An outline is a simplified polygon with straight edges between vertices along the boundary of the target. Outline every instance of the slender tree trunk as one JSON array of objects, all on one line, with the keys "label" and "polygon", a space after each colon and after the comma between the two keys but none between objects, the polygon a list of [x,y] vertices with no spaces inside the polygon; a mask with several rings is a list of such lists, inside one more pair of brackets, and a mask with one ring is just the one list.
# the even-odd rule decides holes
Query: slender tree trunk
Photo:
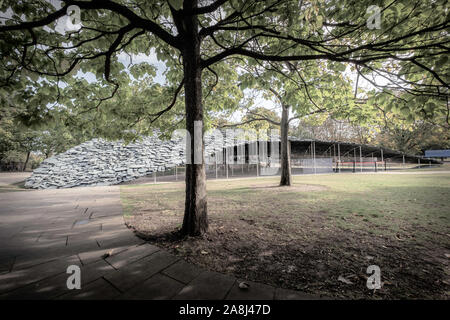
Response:
[{"label": "slender tree trunk", "polygon": [[289,123],[288,119],[289,115],[289,106],[282,106],[281,130],[281,175],[280,186],[290,186],[292,181],[290,163],[290,155],[288,135],[289,127]]},{"label": "slender tree trunk", "polygon": [[[198,33],[198,24],[195,16],[187,16],[183,20],[185,34],[184,35],[183,61],[184,66],[186,125],[187,130],[190,134],[190,143],[187,143],[187,147],[190,147],[191,152],[186,152],[190,157],[190,163],[186,165],[186,191],[185,208],[183,224],[181,231],[184,235],[196,236],[204,233],[208,230],[207,210],[206,187],[206,178],[204,162],[204,157],[203,134],[201,134],[201,159],[194,159],[194,127],[195,121],[203,121],[202,90],[202,71],[200,63],[200,41]],[[194,7],[197,1],[192,1]],[[201,127],[203,131],[203,123]]]},{"label": "slender tree trunk", "polygon": [[29,161],[30,155],[30,151],[28,151],[27,154],[25,162],[22,169],[22,172],[26,170],[27,165]]}]

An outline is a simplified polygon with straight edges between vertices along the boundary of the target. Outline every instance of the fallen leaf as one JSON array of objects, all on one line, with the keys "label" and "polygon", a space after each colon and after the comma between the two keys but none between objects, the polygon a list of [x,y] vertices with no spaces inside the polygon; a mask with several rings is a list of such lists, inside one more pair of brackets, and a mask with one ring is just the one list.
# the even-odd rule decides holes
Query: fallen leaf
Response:
[{"label": "fallen leaf", "polygon": [[243,290],[247,290],[250,286],[248,283],[244,282],[240,282],[238,286],[239,286],[239,288]]},{"label": "fallen leaf", "polygon": [[113,251],[113,249],[109,251],[102,255],[102,258],[105,259],[112,255]]},{"label": "fallen leaf", "polygon": [[339,276],[338,279],[338,281],[342,282],[346,284],[353,284],[353,282],[351,282],[351,281],[347,279],[342,276]]}]

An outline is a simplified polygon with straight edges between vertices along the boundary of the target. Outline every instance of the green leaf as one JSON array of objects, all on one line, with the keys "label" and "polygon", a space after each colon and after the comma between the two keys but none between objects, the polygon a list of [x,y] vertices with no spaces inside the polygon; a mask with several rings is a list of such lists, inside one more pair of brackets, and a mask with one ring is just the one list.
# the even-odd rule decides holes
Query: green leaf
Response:
[{"label": "green leaf", "polygon": [[442,56],[436,63],[436,66],[439,67],[445,66],[446,65],[448,60],[448,56],[446,55]]},{"label": "green leaf", "polygon": [[180,10],[182,8],[183,0],[168,0],[170,5],[176,10]]}]

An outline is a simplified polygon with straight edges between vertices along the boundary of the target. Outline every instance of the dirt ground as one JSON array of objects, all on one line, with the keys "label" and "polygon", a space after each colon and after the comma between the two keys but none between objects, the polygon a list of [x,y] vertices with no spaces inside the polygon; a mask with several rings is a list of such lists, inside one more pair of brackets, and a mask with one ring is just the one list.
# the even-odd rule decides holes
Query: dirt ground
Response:
[{"label": "dirt ground", "polygon": [[[374,175],[372,183],[349,177],[346,181],[338,181],[335,177],[309,178],[296,179],[293,187],[277,187],[275,179],[220,182],[208,182],[209,233],[200,238],[190,238],[180,239],[177,232],[181,226],[184,203],[182,183],[156,186],[127,186],[121,190],[127,226],[135,229],[140,236],[196,264],[215,271],[232,274],[236,277],[333,298],[367,299],[449,299],[449,274],[450,242],[449,217],[450,175],[442,178],[439,195],[427,185],[439,185],[439,178],[432,177],[428,180],[423,177],[399,176],[389,179]],[[382,289],[370,291],[366,285],[368,274],[366,268],[371,265],[378,265],[381,270]],[[390,184],[397,189],[396,193],[385,191]]]}]

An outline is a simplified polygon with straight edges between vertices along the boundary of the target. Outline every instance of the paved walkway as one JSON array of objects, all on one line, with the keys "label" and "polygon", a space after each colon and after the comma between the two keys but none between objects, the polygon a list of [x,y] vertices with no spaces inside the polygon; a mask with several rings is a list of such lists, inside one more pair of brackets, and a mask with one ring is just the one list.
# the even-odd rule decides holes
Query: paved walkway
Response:
[{"label": "paved walkway", "polygon": [[0,186],[5,186],[24,181],[27,178],[33,174],[30,172],[0,172]]},{"label": "paved walkway", "polygon": [[[203,270],[171,254],[136,237],[130,229],[126,228],[123,221],[119,187],[118,186],[0,193],[0,299],[260,299],[310,299],[314,297],[296,292],[251,282],[248,290],[239,289],[240,281],[233,277],[214,272]],[[81,270],[81,290],[68,290],[66,283],[69,276],[66,272],[68,265],[78,265]]]}]

